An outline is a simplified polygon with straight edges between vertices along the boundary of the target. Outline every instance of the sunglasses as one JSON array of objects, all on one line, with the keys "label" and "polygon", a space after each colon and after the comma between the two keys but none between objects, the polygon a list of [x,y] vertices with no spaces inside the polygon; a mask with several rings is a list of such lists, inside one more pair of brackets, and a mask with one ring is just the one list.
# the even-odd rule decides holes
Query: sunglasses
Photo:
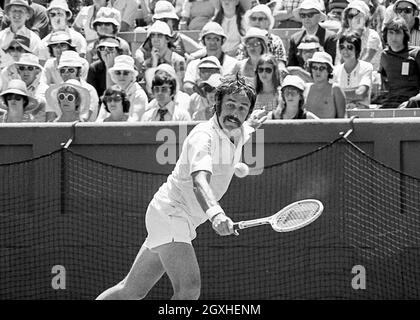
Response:
[{"label": "sunglasses", "polygon": [[289,95],[293,97],[295,97],[299,95],[299,92],[298,91],[294,89],[287,88],[283,90],[284,97],[285,96],[289,96]]},{"label": "sunglasses", "polygon": [[96,26],[105,26],[110,27],[108,26],[113,26],[113,24],[109,22],[98,22],[97,21]]},{"label": "sunglasses", "polygon": [[327,70],[327,67],[325,66],[318,66],[320,67],[316,66],[311,66],[311,69],[315,71],[319,71],[321,72]]},{"label": "sunglasses", "polygon": [[113,102],[111,101],[120,102],[122,101],[122,97],[120,96],[108,96],[104,98],[104,101],[107,102]]},{"label": "sunglasses", "polygon": [[308,13],[299,13],[299,17],[302,19],[315,17],[314,16],[317,14],[319,14],[319,12],[310,12]]},{"label": "sunglasses", "polygon": [[98,50],[102,52],[105,51],[109,52],[113,52],[117,49],[114,47],[101,46],[97,48],[99,49]]},{"label": "sunglasses", "polygon": [[58,96],[58,100],[62,101],[66,99],[68,102],[72,102],[75,101],[76,97],[75,95],[70,93],[66,94],[64,93],[60,93]]},{"label": "sunglasses", "polygon": [[115,75],[120,76],[120,75],[127,76],[130,74],[130,71],[115,71],[115,73],[114,71]]},{"label": "sunglasses", "polygon": [[11,14],[22,15],[28,13],[28,11],[24,10],[15,9],[11,9],[10,12]]},{"label": "sunglasses", "polygon": [[10,101],[11,100],[19,101],[23,100],[23,96],[16,94],[10,94],[6,96],[6,100]]},{"label": "sunglasses", "polygon": [[268,74],[270,74],[274,71],[273,70],[272,68],[265,67],[267,68],[259,67],[257,69],[258,73],[262,73],[264,72]]},{"label": "sunglasses", "polygon": [[63,49],[68,48],[68,44],[66,43],[59,43],[55,44],[52,44],[51,47],[52,48],[54,49],[57,48]]},{"label": "sunglasses", "polygon": [[249,42],[244,45],[248,48],[256,48],[262,45],[261,44],[258,40],[257,42]]},{"label": "sunglasses", "polygon": [[258,17],[252,16],[251,15],[250,20],[255,22],[256,21],[260,22],[268,20],[267,19],[267,17]]},{"label": "sunglasses", "polygon": [[406,8],[396,8],[395,10],[397,14],[403,14],[401,13],[410,14],[413,12],[413,8],[409,7],[404,7]]},{"label": "sunglasses", "polygon": [[32,71],[33,71],[37,68],[33,66],[24,66],[22,65],[18,67],[18,70],[21,71],[27,71],[25,70]]},{"label": "sunglasses", "polygon": [[61,16],[63,17],[67,15],[66,14],[62,12],[49,12],[49,15],[50,17]]},{"label": "sunglasses", "polygon": [[166,86],[157,86],[153,87],[153,92],[156,93],[169,93],[170,91],[170,87]]},{"label": "sunglasses", "polygon": [[354,45],[350,44],[344,45],[345,44],[340,44],[339,47],[340,50],[342,50],[346,49],[350,51],[353,51],[355,49]]},{"label": "sunglasses", "polygon": [[71,73],[72,74],[76,72],[76,69],[74,68],[61,68],[60,71],[61,74],[67,73]]},{"label": "sunglasses", "polygon": [[24,52],[24,49],[22,47],[18,46],[14,47],[10,47],[6,50],[11,51]]}]

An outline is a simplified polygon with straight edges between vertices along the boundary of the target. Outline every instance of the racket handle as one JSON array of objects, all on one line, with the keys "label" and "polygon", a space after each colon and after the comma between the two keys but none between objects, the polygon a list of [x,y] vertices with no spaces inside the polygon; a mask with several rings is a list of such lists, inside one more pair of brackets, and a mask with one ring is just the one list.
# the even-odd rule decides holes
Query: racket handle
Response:
[{"label": "racket handle", "polygon": [[233,230],[236,231],[241,229],[239,223],[240,225],[239,221],[238,223],[233,223]]}]

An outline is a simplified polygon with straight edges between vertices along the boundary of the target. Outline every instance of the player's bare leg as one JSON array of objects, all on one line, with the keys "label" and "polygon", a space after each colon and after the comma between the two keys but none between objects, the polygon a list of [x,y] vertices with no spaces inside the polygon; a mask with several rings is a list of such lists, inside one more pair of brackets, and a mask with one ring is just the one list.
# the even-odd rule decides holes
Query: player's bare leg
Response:
[{"label": "player's bare leg", "polygon": [[162,263],[171,281],[174,291],[173,300],[195,300],[199,299],[201,286],[200,271],[194,248],[189,243],[173,242],[158,247],[153,249],[159,253]]},{"label": "player's bare leg", "polygon": [[135,300],[144,298],[151,289],[162,276],[165,272],[158,253],[152,251],[146,247],[142,246],[129,273],[126,278],[116,285],[108,289],[98,296],[96,300]]}]

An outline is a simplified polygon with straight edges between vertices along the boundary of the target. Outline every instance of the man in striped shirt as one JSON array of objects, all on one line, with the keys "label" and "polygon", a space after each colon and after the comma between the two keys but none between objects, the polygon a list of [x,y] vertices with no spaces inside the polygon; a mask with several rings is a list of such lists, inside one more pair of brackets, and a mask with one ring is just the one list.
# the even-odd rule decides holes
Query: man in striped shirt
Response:
[{"label": "man in striped shirt", "polygon": [[409,44],[412,46],[420,46],[420,18],[418,17],[419,13],[419,7],[416,0],[397,0],[394,5],[394,12],[405,20],[409,28],[410,32],[410,40]]}]

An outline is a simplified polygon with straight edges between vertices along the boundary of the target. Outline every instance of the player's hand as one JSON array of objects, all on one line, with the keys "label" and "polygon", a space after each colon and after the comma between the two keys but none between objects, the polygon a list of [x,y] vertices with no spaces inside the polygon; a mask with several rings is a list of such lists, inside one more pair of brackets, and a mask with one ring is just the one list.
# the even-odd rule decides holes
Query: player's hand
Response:
[{"label": "player's hand", "polygon": [[235,233],[233,227],[233,223],[231,219],[224,214],[223,213],[219,213],[213,218],[212,225],[213,229],[221,236],[225,236],[230,235]]},{"label": "player's hand", "polygon": [[267,111],[264,109],[260,109],[258,110],[254,110],[250,116],[248,120],[248,124],[253,128],[256,130],[266,121],[268,117],[267,118],[268,111]]}]

